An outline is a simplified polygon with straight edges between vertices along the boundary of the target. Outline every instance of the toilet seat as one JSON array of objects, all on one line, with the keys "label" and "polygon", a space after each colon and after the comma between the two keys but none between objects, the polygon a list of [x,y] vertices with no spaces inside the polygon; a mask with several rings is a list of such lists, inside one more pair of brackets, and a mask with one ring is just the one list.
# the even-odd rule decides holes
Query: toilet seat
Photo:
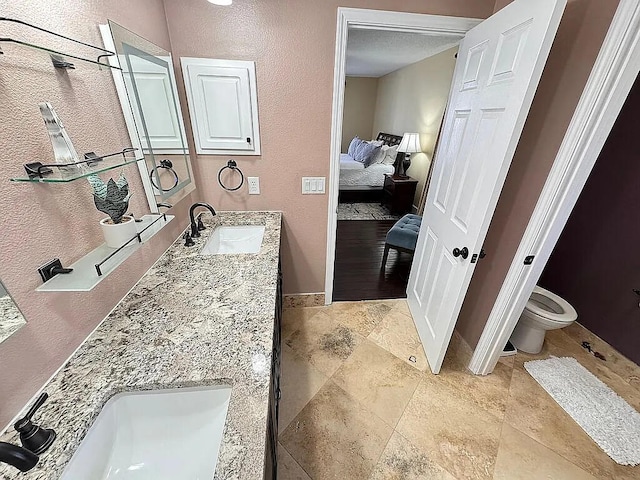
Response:
[{"label": "toilet seat", "polygon": [[569,303],[557,295],[536,285],[526,305],[510,338],[511,343],[520,351],[532,354],[538,354],[542,349],[544,342],[546,331],[567,327],[577,319],[577,312]]},{"label": "toilet seat", "polygon": [[539,317],[548,321],[562,324],[571,323],[577,319],[577,313],[573,306],[559,296],[537,285],[534,289],[530,298],[527,302],[525,309]]}]

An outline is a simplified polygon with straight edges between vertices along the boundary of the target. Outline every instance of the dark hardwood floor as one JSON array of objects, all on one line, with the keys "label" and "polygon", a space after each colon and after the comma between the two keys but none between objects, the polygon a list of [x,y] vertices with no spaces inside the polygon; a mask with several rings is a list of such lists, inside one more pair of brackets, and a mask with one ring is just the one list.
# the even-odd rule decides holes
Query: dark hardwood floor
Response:
[{"label": "dark hardwood floor", "polygon": [[383,192],[382,188],[378,190],[339,190],[339,203],[375,202],[380,203],[383,198]]},{"label": "dark hardwood floor", "polygon": [[395,250],[390,249],[385,271],[380,270],[386,234],[394,224],[396,220],[340,220],[337,226],[336,258],[335,263],[333,301],[347,301],[406,298],[406,288],[413,256],[407,253],[399,253]]}]

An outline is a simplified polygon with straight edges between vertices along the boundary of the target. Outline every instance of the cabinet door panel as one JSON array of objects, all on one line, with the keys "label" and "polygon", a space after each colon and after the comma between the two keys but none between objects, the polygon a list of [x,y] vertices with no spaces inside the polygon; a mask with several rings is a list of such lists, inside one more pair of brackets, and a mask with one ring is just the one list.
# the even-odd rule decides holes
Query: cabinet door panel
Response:
[{"label": "cabinet door panel", "polygon": [[196,59],[182,58],[183,71],[197,153],[208,154],[233,153],[255,155],[259,154],[259,138],[257,118],[257,104],[255,80],[255,66],[252,62],[205,59]]}]

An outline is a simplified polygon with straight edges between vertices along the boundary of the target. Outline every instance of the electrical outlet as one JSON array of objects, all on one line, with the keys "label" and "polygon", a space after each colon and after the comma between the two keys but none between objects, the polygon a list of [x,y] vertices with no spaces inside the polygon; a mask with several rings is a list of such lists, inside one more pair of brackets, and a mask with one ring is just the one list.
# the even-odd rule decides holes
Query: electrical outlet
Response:
[{"label": "electrical outlet", "polygon": [[325,194],[325,177],[302,177],[302,194]]},{"label": "electrical outlet", "polygon": [[255,195],[260,194],[260,190],[259,177],[248,177],[249,193],[250,194]]}]

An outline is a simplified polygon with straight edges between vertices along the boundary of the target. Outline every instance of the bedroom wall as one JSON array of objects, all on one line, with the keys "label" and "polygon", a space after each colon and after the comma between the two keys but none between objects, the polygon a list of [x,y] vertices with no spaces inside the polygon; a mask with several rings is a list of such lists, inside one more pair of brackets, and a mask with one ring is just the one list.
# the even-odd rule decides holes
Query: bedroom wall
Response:
[{"label": "bedroom wall", "polygon": [[[181,98],[185,99],[179,57],[184,56],[247,60],[256,61],[258,102],[263,154],[259,157],[235,157],[245,176],[260,176],[261,194],[249,196],[246,188],[234,193],[225,192],[217,185],[216,174],[230,156],[197,155],[193,163],[199,194],[216,208],[236,210],[274,209],[284,211],[282,257],[285,294],[323,292],[325,277],[328,195],[301,195],[301,176],[329,176],[331,117],[337,10],[338,6],[482,18],[490,16],[495,0],[408,0],[401,2],[394,0],[268,0],[243,0],[226,7],[215,6],[203,0],[164,0]],[[192,149],[193,141],[190,122],[186,119],[187,135]]]},{"label": "bedroom wall", "polygon": [[417,207],[425,183],[438,134],[449,94],[455,63],[457,46],[379,78],[375,114],[372,133],[373,137],[380,131],[401,135],[406,132],[420,132],[422,153],[412,154],[412,163],[407,174],[418,180],[418,184],[413,204]]},{"label": "bedroom wall", "polygon": [[469,345],[476,346],[498,294],[552,165],[617,7],[617,0],[603,2],[598,0],[569,0],[528,117],[484,244],[487,255],[477,266],[458,320],[457,328]]},{"label": "bedroom wall", "polygon": [[356,136],[364,140],[369,140],[375,137],[376,133],[372,136],[373,123],[375,111],[378,83],[378,78],[360,77],[346,77],[345,88],[342,134],[342,143],[341,152],[346,152],[352,139]]},{"label": "bedroom wall", "polygon": [[[23,164],[36,159],[50,164],[53,160],[52,147],[37,104],[42,101],[52,102],[79,153],[93,151],[103,155],[131,145],[110,70],[76,61],[76,70],[64,71],[54,69],[47,55],[24,47],[3,44],[0,62],[0,110],[3,114],[0,155],[2,165],[0,223],[0,276],[26,318],[28,323],[0,345],[0,429],[13,417],[121,299],[179,234],[186,224],[189,198],[183,200],[171,211],[179,217],[90,292],[68,293],[46,293],[34,291],[42,283],[37,271],[39,266],[57,256],[67,266],[104,242],[98,221],[105,216],[95,208],[88,183],[82,180],[66,184],[30,184],[9,182],[8,177],[24,175]],[[102,45],[98,25],[112,19],[164,48],[170,47],[162,0],[91,2],[77,0],[28,2],[13,0],[2,4],[2,15],[26,21],[95,45]],[[3,24],[4,35],[65,51],[88,54],[87,49],[20,26]],[[137,215],[149,212],[137,166],[124,167],[133,195],[129,209]]]}]

